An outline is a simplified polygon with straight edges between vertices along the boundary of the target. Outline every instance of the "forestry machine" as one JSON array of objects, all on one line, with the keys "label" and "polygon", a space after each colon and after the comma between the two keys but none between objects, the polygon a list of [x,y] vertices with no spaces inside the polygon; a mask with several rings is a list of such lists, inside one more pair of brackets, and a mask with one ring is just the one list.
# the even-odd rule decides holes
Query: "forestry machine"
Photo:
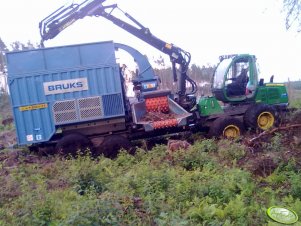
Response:
[{"label": "forestry machine", "polygon": [[[116,5],[104,5],[105,0],[86,0],[81,3],[63,6],[42,20],[39,25],[42,47],[46,40],[51,39],[78,20],[88,16],[102,17],[166,54],[170,57],[174,82],[178,82],[179,89],[176,93],[158,88],[158,79],[146,57],[135,49],[127,45],[110,41],[44,48],[6,53],[10,95],[19,144],[34,147],[52,149],[65,153],[75,149],[89,147],[97,153],[114,154],[117,149],[130,147],[130,140],[150,137],[200,131],[206,132],[211,136],[237,137],[247,128],[266,130],[278,123],[278,113],[288,105],[288,96],[284,84],[266,83],[258,79],[255,55],[245,54],[222,56],[213,76],[212,89],[213,96],[200,97],[197,104],[195,94],[198,86],[187,74],[191,57],[190,53],[153,35],[150,30]],[[132,82],[136,96],[132,100],[126,96],[124,74],[115,56],[115,49],[121,49],[129,53],[137,63],[138,71]],[[114,16],[116,11],[120,11],[125,17],[125,21]]]}]

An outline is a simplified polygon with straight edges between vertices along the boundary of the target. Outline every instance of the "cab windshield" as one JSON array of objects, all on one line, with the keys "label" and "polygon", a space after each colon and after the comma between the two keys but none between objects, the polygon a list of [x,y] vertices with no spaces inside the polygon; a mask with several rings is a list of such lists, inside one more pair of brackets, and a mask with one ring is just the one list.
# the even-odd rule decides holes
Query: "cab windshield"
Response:
[{"label": "cab windshield", "polygon": [[218,65],[214,75],[213,88],[215,89],[219,89],[223,88],[224,78],[226,72],[228,67],[230,64],[232,60],[232,58],[231,58],[223,60],[219,65]]}]

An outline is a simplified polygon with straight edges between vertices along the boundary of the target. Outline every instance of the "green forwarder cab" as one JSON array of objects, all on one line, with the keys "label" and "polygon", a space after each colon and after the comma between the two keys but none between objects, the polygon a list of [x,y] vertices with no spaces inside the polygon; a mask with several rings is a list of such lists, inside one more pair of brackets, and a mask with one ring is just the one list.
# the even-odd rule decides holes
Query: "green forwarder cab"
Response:
[{"label": "green forwarder cab", "polygon": [[281,83],[273,83],[273,75],[268,83],[264,83],[264,79],[258,78],[258,73],[255,55],[242,54],[238,55],[229,55],[220,57],[220,61],[214,73],[212,85],[213,97],[204,97],[199,100],[198,109],[201,118],[203,117],[205,121],[203,124],[207,125],[209,129],[209,134],[213,136],[218,136],[222,135],[226,136],[235,137],[239,135],[246,129],[257,129],[266,130],[271,128],[277,123],[278,113],[286,109],[288,105],[288,95],[285,85]]}]

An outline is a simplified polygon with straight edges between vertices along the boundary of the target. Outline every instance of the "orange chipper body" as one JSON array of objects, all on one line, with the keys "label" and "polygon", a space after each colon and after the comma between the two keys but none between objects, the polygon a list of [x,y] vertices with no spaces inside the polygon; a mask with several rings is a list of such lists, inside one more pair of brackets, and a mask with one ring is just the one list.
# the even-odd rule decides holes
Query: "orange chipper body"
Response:
[{"label": "orange chipper body", "polygon": [[[146,112],[157,112],[168,113],[169,111],[168,97],[166,96],[163,96],[159,97],[148,98],[145,100],[146,108]],[[154,129],[158,129],[172,127],[179,125],[176,118],[171,118],[173,119],[169,119],[154,121],[153,124]]]}]

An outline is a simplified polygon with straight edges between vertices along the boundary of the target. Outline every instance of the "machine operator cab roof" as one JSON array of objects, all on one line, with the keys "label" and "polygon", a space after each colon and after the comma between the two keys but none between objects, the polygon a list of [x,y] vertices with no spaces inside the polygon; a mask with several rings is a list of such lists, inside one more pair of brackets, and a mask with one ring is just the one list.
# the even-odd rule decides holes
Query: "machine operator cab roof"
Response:
[{"label": "machine operator cab roof", "polygon": [[256,66],[256,60],[255,56],[247,54],[243,54],[239,55],[234,55],[220,56],[220,62],[217,67],[214,73],[212,87],[212,91],[214,96],[219,100],[223,102],[240,102],[246,100],[250,100],[254,98],[256,89],[258,82],[258,78]]}]

